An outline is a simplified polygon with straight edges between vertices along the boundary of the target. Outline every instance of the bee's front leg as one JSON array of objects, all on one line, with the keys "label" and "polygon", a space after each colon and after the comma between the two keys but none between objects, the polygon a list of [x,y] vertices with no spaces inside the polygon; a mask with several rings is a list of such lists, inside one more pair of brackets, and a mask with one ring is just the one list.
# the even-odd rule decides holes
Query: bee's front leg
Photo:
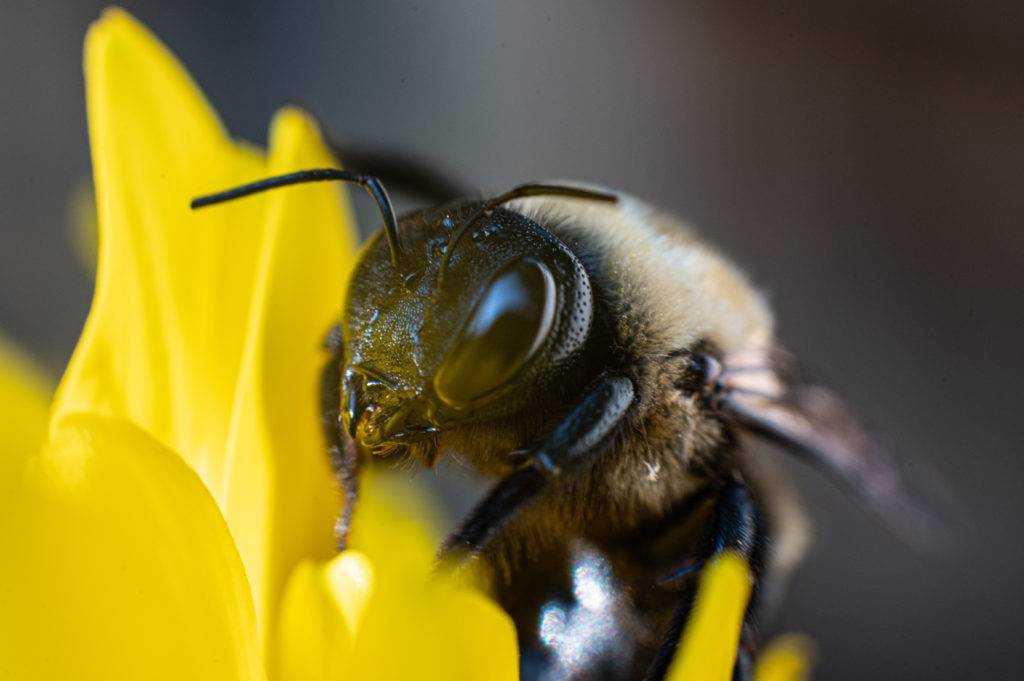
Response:
[{"label": "bee's front leg", "polygon": [[439,559],[465,558],[479,553],[518,510],[533,499],[553,479],[562,475],[572,475],[584,464],[592,460],[610,440],[612,434],[633,401],[634,393],[633,383],[626,377],[615,376],[603,379],[559,424],[540,445],[531,449],[526,456],[523,466],[497,483],[448,538],[439,550]]},{"label": "bee's front leg", "polygon": [[330,351],[330,357],[321,374],[320,396],[321,421],[333,470],[342,488],[344,506],[335,526],[335,533],[339,552],[345,549],[355,503],[358,497],[359,469],[359,454],[351,440],[345,436],[341,418],[341,370],[344,360],[344,353],[340,325],[332,328],[324,341],[324,348]]}]

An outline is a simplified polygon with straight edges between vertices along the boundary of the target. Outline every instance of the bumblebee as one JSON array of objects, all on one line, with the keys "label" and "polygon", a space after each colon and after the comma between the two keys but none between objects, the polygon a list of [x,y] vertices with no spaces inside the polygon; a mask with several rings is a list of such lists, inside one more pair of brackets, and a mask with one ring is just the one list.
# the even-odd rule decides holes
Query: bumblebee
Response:
[{"label": "bumblebee", "polygon": [[463,462],[497,482],[444,542],[438,554],[442,561],[480,560],[491,571],[498,600],[517,623],[524,678],[663,678],[695,596],[695,575],[715,553],[731,549],[746,557],[755,580],[736,662],[735,679],[750,679],[758,610],[769,588],[796,561],[804,545],[803,516],[753,446],[751,436],[766,437],[821,467],[870,509],[912,533],[918,518],[895,467],[831,391],[799,379],[789,356],[775,346],[772,315],[764,299],[735,266],[675,219],[623,193],[572,183],[525,184],[489,199],[454,199],[397,217],[385,188],[377,177],[325,167],[276,177],[194,200],[195,208],[299,182],[335,180],[358,183],[376,200],[384,226],[364,244],[347,290],[342,321],[328,338],[332,356],[323,376],[324,425],[347,502],[338,526],[342,546],[358,491],[358,471],[374,458],[412,460],[431,467],[443,455]]}]

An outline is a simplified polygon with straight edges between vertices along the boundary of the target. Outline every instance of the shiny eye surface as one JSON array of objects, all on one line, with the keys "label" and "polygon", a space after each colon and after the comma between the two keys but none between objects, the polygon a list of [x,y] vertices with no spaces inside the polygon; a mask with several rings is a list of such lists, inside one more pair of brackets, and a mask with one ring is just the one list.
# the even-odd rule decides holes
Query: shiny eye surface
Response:
[{"label": "shiny eye surface", "polygon": [[452,408],[462,408],[504,386],[540,347],[551,328],[555,312],[556,292],[554,278],[546,267],[536,260],[527,258],[514,261],[496,274],[470,315],[457,341],[434,378],[434,388],[438,396]]}]

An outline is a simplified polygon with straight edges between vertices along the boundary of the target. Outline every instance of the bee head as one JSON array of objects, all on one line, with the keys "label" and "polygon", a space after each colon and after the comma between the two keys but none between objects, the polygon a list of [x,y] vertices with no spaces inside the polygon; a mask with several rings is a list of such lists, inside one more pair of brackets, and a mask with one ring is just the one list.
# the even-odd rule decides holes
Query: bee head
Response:
[{"label": "bee head", "polygon": [[433,439],[436,434],[457,424],[475,423],[512,415],[550,391],[568,363],[574,360],[588,338],[593,314],[591,287],[587,273],[575,255],[552,234],[525,216],[500,206],[516,198],[549,195],[608,202],[616,201],[615,195],[575,186],[526,184],[486,201],[464,201],[415,212],[397,221],[388,193],[377,178],[333,168],[317,168],[269,178],[193,199],[192,208],[210,206],[271,189],[307,182],[342,181],[361,185],[376,202],[384,219],[382,228],[363,248],[348,290],[342,327],[345,350],[342,387],[342,416],[351,435],[364,447],[382,455]]},{"label": "bee head", "polygon": [[343,322],[345,353],[342,405],[349,431],[363,447],[384,453],[400,445],[432,438],[434,434],[456,425],[510,416],[540,398],[568,363],[576,357],[588,338],[592,317],[592,293],[588,275],[575,255],[551,233],[521,214],[474,200],[411,213],[397,224],[403,252],[397,267],[392,264],[386,240],[379,234],[365,245],[350,281]]}]

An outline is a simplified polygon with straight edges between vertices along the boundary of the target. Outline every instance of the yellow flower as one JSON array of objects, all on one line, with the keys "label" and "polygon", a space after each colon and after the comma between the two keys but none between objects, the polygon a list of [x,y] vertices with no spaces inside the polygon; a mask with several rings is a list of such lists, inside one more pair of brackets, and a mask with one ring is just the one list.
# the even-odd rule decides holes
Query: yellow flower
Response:
[{"label": "yellow flower", "polygon": [[[457,584],[425,582],[434,540],[428,530],[389,507],[373,484],[357,519],[365,549],[332,558],[338,498],[322,445],[315,385],[323,362],[319,341],[337,316],[355,241],[352,217],[337,186],[302,187],[195,214],[187,208],[192,195],[266,175],[333,162],[313,121],[296,109],[283,110],[272,123],[268,153],[234,143],[183,69],[147,31],[124,13],[112,10],[91,29],[84,48],[88,109],[100,230],[99,260],[93,309],[52,407],[47,444],[7,439],[15,448],[4,460],[3,536],[17,539],[0,566],[0,674],[15,678],[279,679],[284,678],[516,678],[515,636],[507,616],[484,596]],[[396,562],[387,542],[370,539],[384,532],[418,570],[381,569],[379,565]]]},{"label": "yellow flower", "polygon": [[[300,110],[284,109],[272,122],[268,153],[233,142],[182,67],[143,27],[121,11],[107,11],[85,40],[85,72],[100,238],[95,297],[87,324],[47,416],[48,387],[14,351],[0,343],[0,393],[6,412],[0,436],[0,532],[8,543],[0,564],[0,677],[23,679],[515,679],[519,675],[515,636],[510,620],[494,603],[462,581],[427,578],[437,539],[426,500],[417,500],[409,484],[377,476],[368,482],[354,521],[353,549],[334,556],[332,527],[340,506],[321,439],[315,386],[323,360],[319,341],[337,316],[356,239],[352,216],[337,186],[302,186],[191,214],[187,200],[198,194],[268,175],[333,163],[314,122]],[[674,666],[697,678],[726,678],[747,596],[737,585],[750,578],[745,562],[734,558],[725,570],[709,569],[699,598],[717,606],[698,610]],[[784,659],[758,681],[794,678]]]}]

